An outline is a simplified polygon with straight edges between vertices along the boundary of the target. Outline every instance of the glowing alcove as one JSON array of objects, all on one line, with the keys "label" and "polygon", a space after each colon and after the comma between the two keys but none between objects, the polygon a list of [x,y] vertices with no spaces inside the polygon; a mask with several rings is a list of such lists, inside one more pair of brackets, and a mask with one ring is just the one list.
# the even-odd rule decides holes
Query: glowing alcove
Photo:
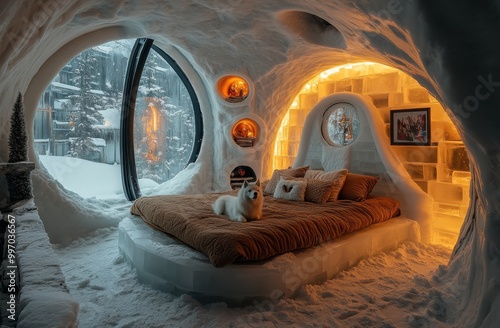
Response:
[{"label": "glowing alcove", "polygon": [[240,103],[248,97],[249,93],[249,85],[247,81],[243,77],[235,75],[229,75],[219,78],[217,84],[217,90],[220,97],[229,103]]},{"label": "glowing alcove", "polygon": [[244,181],[251,182],[255,182],[257,179],[256,175],[252,167],[245,165],[241,165],[236,167],[231,171],[230,178],[231,189],[237,189],[241,187],[243,185]]},{"label": "glowing alcove", "polygon": [[454,246],[469,204],[470,175],[466,149],[453,123],[437,100],[415,80],[406,74],[394,68],[370,62],[365,62],[335,67],[321,73],[306,83],[295,99],[284,117],[275,142],[273,165],[275,169],[285,168],[293,164],[296,158],[306,117],[313,107],[322,99],[329,95],[342,92],[352,92],[366,97],[370,100],[385,123],[388,137],[390,130],[390,111],[399,109],[430,108],[431,124],[431,146],[391,146],[415,183],[434,199],[432,211],[433,221],[432,242]]},{"label": "glowing alcove", "polygon": [[254,146],[254,142],[259,136],[259,128],[258,124],[254,121],[248,118],[245,118],[240,120],[233,125],[232,132],[232,137],[238,146],[243,147],[250,147]]}]

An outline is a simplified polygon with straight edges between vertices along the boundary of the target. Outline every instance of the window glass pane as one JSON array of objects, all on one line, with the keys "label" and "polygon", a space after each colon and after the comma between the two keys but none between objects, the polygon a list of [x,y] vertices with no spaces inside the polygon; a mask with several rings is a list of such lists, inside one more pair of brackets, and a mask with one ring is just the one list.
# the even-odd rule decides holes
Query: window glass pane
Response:
[{"label": "window glass pane", "polygon": [[34,123],[35,148],[39,155],[42,163],[53,177],[57,179],[64,187],[86,197],[95,196],[99,198],[123,197],[121,181],[119,135],[122,94],[128,59],[135,40],[118,40],[90,48],[74,58],[56,75],[43,94],[39,102]]},{"label": "window glass pane", "polygon": [[137,96],[134,121],[134,138],[135,158],[137,174],[142,191],[147,191],[147,187],[153,187],[172,178],[188,164],[195,143],[195,120],[192,100],[183,82],[176,72],[160,54],[153,47],[149,54],[143,70]]},{"label": "window glass pane", "polygon": [[351,144],[356,138],[359,133],[359,120],[356,109],[353,105],[346,103],[339,103],[329,107],[326,112],[323,123],[323,136],[328,143],[333,146],[345,146]]}]

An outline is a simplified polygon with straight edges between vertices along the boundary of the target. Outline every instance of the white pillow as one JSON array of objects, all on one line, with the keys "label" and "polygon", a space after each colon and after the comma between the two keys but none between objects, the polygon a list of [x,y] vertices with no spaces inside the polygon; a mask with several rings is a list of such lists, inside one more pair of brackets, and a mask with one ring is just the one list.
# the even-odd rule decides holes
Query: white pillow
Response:
[{"label": "white pillow", "polygon": [[307,185],[307,181],[291,180],[287,180],[281,177],[277,184],[274,192],[273,197],[283,199],[294,201],[304,201],[305,194]]}]

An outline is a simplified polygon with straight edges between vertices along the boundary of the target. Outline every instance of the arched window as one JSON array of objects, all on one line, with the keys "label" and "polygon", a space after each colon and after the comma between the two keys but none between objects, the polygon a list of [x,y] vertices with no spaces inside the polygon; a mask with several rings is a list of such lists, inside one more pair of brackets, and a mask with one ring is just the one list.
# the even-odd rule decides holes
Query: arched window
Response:
[{"label": "arched window", "polygon": [[123,193],[129,199],[134,199],[140,195],[140,186],[155,186],[172,178],[188,164],[196,160],[201,145],[202,131],[201,114],[196,96],[187,78],[175,62],[149,39],[118,40],[87,49],[68,62],[48,86],[41,98],[35,116],[34,129],[35,149],[40,156],[40,160],[52,176],[58,180],[64,187],[85,197],[111,198]]},{"label": "arched window", "polygon": [[188,164],[195,161],[200,150],[203,131],[202,128],[201,113],[197,97],[188,79],[174,60],[154,44],[152,39],[138,39],[134,45],[128,67],[122,107],[121,132],[122,138],[122,169],[123,185],[126,196],[129,200],[133,200],[140,196],[141,181],[144,185],[153,185],[162,183],[170,179],[183,169]]}]

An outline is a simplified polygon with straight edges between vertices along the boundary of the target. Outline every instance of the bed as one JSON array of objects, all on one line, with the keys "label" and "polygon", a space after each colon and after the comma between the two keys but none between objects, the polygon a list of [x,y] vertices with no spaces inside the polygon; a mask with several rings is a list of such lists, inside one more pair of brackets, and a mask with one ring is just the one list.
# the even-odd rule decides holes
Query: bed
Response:
[{"label": "bed", "polygon": [[[262,260],[291,251],[311,247],[367,227],[373,224],[382,222],[399,215],[399,204],[397,200],[387,197],[370,197],[363,201],[341,200],[320,204],[304,201],[294,201],[276,198],[271,195],[264,196],[263,220],[241,223],[228,220],[226,216],[214,214],[211,205],[222,193],[193,195],[170,195],[142,197],[135,201],[131,209],[132,214],[140,216],[145,223],[154,228],[170,235],[197,250],[207,255],[214,267],[222,267],[237,262]],[[236,194],[235,190],[226,194]]]},{"label": "bed", "polygon": [[[320,283],[355,265],[361,260],[385,251],[395,250],[402,242],[430,240],[429,212],[432,207],[431,198],[414,183],[391,149],[385,130],[385,125],[377,111],[369,101],[355,94],[341,93],[326,97],[311,110],[304,125],[298,154],[292,169],[275,170],[264,188],[265,194],[263,220],[244,223],[230,221],[224,216],[215,215],[210,205],[223,193],[213,193],[194,195],[169,195],[141,197],[135,201],[131,209],[133,216],[122,221],[119,226],[119,246],[121,254],[136,270],[140,280],[158,289],[179,294],[187,293],[202,301],[223,301],[229,304],[240,304],[259,300],[276,302],[283,297],[292,297],[302,285]],[[339,102],[352,103],[358,109],[360,132],[355,141],[344,147],[333,147],[324,141],[321,126],[330,105]],[[313,180],[330,180],[333,171],[349,170],[343,183],[336,183],[328,199],[307,198],[308,192],[302,194],[304,199],[284,199],[277,193],[280,175],[286,175],[293,181],[308,180],[306,186],[311,186]],[[232,167],[228,166],[228,172],[221,172],[221,179],[228,176]]]}]

